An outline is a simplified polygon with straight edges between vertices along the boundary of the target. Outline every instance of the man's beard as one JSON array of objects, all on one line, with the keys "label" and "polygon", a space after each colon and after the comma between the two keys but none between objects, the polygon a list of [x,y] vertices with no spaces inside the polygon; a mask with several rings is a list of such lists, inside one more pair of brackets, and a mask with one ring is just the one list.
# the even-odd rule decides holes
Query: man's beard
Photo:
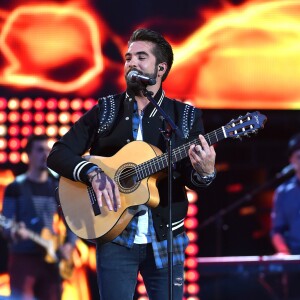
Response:
[{"label": "man's beard", "polygon": [[[141,96],[142,94],[142,92],[146,87],[143,83],[139,82],[133,82],[129,80],[127,76],[126,77],[127,90],[129,90],[136,96]],[[146,76],[150,78],[156,78],[157,76],[157,71],[156,67],[154,73],[146,73],[138,74]]]}]

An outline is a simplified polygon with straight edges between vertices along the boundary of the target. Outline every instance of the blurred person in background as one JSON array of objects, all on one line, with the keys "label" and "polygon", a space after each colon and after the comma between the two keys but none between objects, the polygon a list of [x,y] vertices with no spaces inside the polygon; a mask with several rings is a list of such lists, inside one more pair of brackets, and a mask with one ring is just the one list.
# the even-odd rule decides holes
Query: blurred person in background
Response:
[{"label": "blurred person in background", "polygon": [[[271,240],[277,255],[300,255],[300,132],[291,137],[288,143],[288,156],[290,167],[294,170],[295,174],[280,185],[277,188],[274,194],[273,205],[271,217],[272,222],[271,225]],[[289,274],[288,279],[289,286],[288,297],[287,299],[300,299],[300,287],[299,283],[300,269],[299,265],[299,272],[294,274]]]},{"label": "blurred person in background", "polygon": [[11,299],[16,300],[31,300],[35,299],[42,300],[57,300],[61,299],[62,291],[62,276],[63,272],[69,272],[72,268],[72,254],[77,238],[68,228],[64,237],[56,235],[53,227],[55,215],[59,213],[57,202],[55,198],[55,190],[58,184],[58,180],[52,174],[47,167],[46,162],[49,153],[48,138],[46,135],[32,135],[28,138],[25,150],[28,157],[28,167],[26,173],[17,176],[13,182],[6,187],[4,195],[2,217],[2,233],[8,242],[9,255],[8,270],[10,278]]}]

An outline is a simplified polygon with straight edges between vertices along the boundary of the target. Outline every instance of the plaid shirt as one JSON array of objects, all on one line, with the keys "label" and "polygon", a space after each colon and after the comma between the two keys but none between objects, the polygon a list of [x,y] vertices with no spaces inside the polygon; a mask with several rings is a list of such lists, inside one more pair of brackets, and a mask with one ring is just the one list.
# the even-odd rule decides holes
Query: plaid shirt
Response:
[{"label": "plaid shirt", "polygon": [[[156,236],[152,218],[151,210],[149,208],[148,212],[149,218],[149,231],[151,238],[152,247],[157,268],[166,268],[168,265],[168,243],[166,239],[160,242],[158,241]],[[185,256],[184,253],[189,241],[187,236],[185,232],[173,237],[173,265],[179,264],[183,264]],[[122,233],[122,234],[113,240],[113,242],[129,248],[133,246],[138,224],[138,216],[135,216],[130,223]],[[141,123],[142,117],[139,116],[137,107],[137,103],[135,101],[134,106],[134,112],[132,121],[133,125],[133,135],[136,140],[137,137],[138,130]],[[142,126],[140,129],[142,130]]]}]

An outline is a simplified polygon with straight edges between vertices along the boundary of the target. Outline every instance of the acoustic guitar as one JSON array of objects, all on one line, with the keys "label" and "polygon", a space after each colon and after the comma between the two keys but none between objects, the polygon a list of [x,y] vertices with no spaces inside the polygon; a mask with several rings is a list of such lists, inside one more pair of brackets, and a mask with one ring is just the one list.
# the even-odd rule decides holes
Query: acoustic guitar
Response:
[{"label": "acoustic guitar", "polygon": [[[89,156],[85,156],[85,159],[97,165],[110,177],[114,179],[118,186],[121,198],[121,208],[116,211],[109,211],[106,206],[99,208],[94,192],[92,188],[80,182],[73,181],[62,176],[59,181],[58,193],[62,209],[67,223],[69,227],[75,234],[83,239],[97,239],[103,243],[113,240],[116,237],[124,230],[131,220],[139,211],[141,205],[143,204],[153,208],[159,204],[159,195],[156,184],[162,173],[161,171],[168,166],[168,160],[167,153],[163,154],[158,148],[143,141],[134,141],[126,145],[111,157]],[[240,117],[217,129],[204,135],[204,136],[210,146],[226,138],[240,138],[256,133],[259,129],[263,128],[267,118],[262,114],[258,112],[253,112]],[[197,138],[179,147],[172,150],[172,162],[176,163],[188,156],[188,150],[192,144],[200,145],[199,139]]]},{"label": "acoustic guitar", "polygon": [[[22,228],[27,234],[29,239],[33,241],[42,247],[46,251],[45,258],[46,263],[59,263],[59,268],[60,274],[63,279],[70,279],[73,273],[74,267],[73,260],[72,258],[68,259],[60,259],[57,254],[57,250],[62,243],[63,243],[62,238],[58,236],[53,234],[48,228],[43,228],[40,235],[37,233],[26,228]],[[20,230],[20,225],[13,220],[9,219],[4,216],[0,214],[0,227],[7,229],[13,230],[17,231]]]}]

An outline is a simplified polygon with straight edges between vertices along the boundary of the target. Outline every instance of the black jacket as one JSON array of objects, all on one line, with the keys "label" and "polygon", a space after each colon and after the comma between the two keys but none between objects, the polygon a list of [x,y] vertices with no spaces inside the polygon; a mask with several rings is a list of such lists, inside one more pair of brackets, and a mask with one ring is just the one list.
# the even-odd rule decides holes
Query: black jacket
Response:
[{"label": "black jacket", "polygon": [[[89,150],[91,155],[106,156],[112,156],[129,142],[134,141],[132,127],[132,121],[134,98],[127,93],[100,98],[97,104],[77,121],[71,129],[58,141],[54,145],[48,158],[48,166],[61,175],[72,180],[88,183],[86,173],[94,165],[81,157]],[[160,106],[171,118],[181,131],[183,136],[173,135],[172,143],[173,149],[197,138],[200,133],[204,133],[201,110],[187,104],[164,97],[164,91],[160,89],[154,98]],[[205,186],[193,178],[193,169],[187,156],[176,163],[174,170],[172,209],[173,229],[174,235],[184,231],[183,221],[186,216],[188,205],[185,187],[195,189]],[[166,142],[160,131],[164,126],[162,118],[156,108],[150,103],[144,111],[143,120],[143,141],[159,148],[162,152],[166,152]],[[160,198],[160,203],[156,208],[152,209],[152,213],[155,229],[159,240],[166,239],[168,216],[168,205],[167,178],[158,181],[158,187]]]}]

